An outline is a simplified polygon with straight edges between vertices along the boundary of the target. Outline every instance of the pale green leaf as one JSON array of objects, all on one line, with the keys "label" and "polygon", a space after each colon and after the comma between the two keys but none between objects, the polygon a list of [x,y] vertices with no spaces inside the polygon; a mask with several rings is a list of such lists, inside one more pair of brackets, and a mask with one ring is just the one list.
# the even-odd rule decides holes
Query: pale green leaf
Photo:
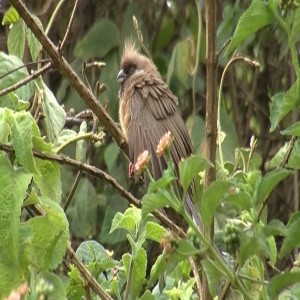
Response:
[{"label": "pale green leaf", "polygon": [[16,9],[12,6],[5,12],[5,13],[3,17],[2,24],[3,25],[9,25],[15,23],[19,20],[19,14]]},{"label": "pale green leaf", "polygon": [[159,243],[160,243],[162,238],[167,234],[167,230],[162,226],[154,222],[150,221],[148,221],[146,225],[146,238],[149,239],[153,240]]},{"label": "pale green leaf", "polygon": [[18,19],[20,20],[15,23],[14,23],[8,34],[7,44],[8,50],[10,55],[14,55],[21,59],[22,60],[24,54],[25,44],[25,25],[23,19]]},{"label": "pale green leaf", "polygon": [[248,8],[243,14],[240,18],[236,28],[232,39],[226,51],[225,55],[227,56],[231,54],[233,50],[243,42],[247,37],[256,32],[260,29],[270,24],[274,21],[274,17],[272,11],[268,6],[266,2],[259,0],[253,0]]}]

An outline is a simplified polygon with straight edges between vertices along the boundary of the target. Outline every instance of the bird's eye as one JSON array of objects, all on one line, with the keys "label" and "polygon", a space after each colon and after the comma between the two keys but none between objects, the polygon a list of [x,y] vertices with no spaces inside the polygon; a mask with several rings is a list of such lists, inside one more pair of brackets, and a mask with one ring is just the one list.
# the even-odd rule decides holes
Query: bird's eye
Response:
[{"label": "bird's eye", "polygon": [[137,66],[133,64],[131,65],[130,65],[126,68],[126,72],[129,76],[132,75],[137,68]]}]

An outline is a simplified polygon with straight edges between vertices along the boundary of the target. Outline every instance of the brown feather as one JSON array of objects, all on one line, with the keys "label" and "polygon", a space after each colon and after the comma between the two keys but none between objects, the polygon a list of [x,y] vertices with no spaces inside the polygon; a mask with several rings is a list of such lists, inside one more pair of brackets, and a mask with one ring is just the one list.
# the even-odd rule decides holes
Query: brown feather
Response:
[{"label": "brown feather", "polygon": [[[178,100],[172,93],[169,88],[163,81],[156,67],[151,60],[137,51],[132,41],[126,41],[124,50],[121,61],[121,69],[125,75],[121,82],[121,87],[119,93],[120,104],[119,105],[119,116],[122,129],[128,142],[130,159],[134,164],[139,154],[146,150],[150,151],[151,157],[151,171],[154,178],[158,179],[167,165],[164,157],[157,158],[155,151],[161,137],[170,130],[174,137],[174,141],[171,147],[170,152],[176,166],[182,158],[189,156],[192,152],[192,144],[177,106]],[[191,200],[189,201],[188,205],[192,205]]]}]

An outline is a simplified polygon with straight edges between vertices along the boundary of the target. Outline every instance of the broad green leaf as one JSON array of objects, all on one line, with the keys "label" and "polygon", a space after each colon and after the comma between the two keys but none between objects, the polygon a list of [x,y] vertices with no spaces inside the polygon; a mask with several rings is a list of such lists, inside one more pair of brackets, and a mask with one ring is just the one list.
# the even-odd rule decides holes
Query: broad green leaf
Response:
[{"label": "broad green leaf", "polygon": [[[55,299],[67,300],[66,292],[64,283],[62,280],[61,276],[54,274],[56,273],[50,272],[46,272],[42,274],[42,281],[45,281],[48,285],[52,286],[52,288],[48,295],[47,293],[47,300],[57,300]],[[37,287],[38,285],[40,283],[37,283]]]},{"label": "broad green leaf", "polygon": [[136,228],[138,221],[136,217],[135,208],[131,207],[127,209],[124,214],[119,212],[115,215],[114,219],[113,219],[111,228],[110,233],[117,229],[124,229],[128,231],[133,234],[135,233]]},{"label": "broad green leaf", "polygon": [[152,294],[150,290],[146,290],[143,295],[138,299],[141,300],[155,300],[155,298]]},{"label": "broad green leaf", "polygon": [[299,37],[300,27],[300,8],[298,8],[295,13],[294,18],[294,19],[291,30],[290,41],[291,44],[296,42]]},{"label": "broad green leaf", "polygon": [[9,136],[11,133],[11,124],[12,112],[8,109],[4,108],[0,108],[0,142],[3,143],[7,143],[8,141]]},{"label": "broad green leaf", "polygon": [[59,134],[54,144],[57,153],[57,148],[61,147],[63,145],[68,143],[69,141],[77,136],[77,132],[75,130],[69,129],[62,129],[59,133]]},{"label": "broad green leaf", "polygon": [[146,238],[149,239],[153,240],[159,243],[161,243],[160,242],[162,238],[167,232],[167,230],[162,226],[154,222],[150,221],[149,220],[146,224]]},{"label": "broad green leaf", "polygon": [[137,253],[136,258],[135,256],[133,260],[133,264],[132,285],[132,292],[128,295],[132,295],[128,298],[130,299],[137,299],[138,296],[140,292],[145,279],[147,266],[147,254],[144,248],[140,248]]},{"label": "broad green leaf", "polygon": [[241,244],[239,256],[239,260],[240,260],[242,265],[250,256],[256,255],[260,257],[265,257],[270,259],[272,257],[272,253],[271,253],[269,244],[265,236],[257,234],[254,236],[249,236],[245,234],[244,233],[241,239]]},{"label": "broad green leaf", "polygon": [[163,176],[159,179],[155,181],[150,182],[148,189],[148,193],[152,193],[157,191],[161,189],[164,189],[170,187],[171,183],[175,180],[174,172],[169,169],[168,169],[163,172]]},{"label": "broad green leaf", "polygon": [[200,202],[200,211],[203,222],[206,232],[210,232],[210,228],[212,223],[215,212],[220,202],[227,196],[229,189],[232,185],[231,183],[223,181],[217,181],[210,184],[204,192],[203,192],[201,201]]},{"label": "broad green leaf", "polygon": [[80,245],[76,251],[76,254],[81,261],[86,265],[93,264],[91,263],[96,263],[94,272],[97,271],[97,274],[105,270],[113,267],[116,266],[117,262],[112,259],[108,254],[105,248],[100,244],[95,241],[90,240],[92,241],[86,241],[80,244]]},{"label": "broad green leaf", "polygon": [[52,92],[46,85],[42,80],[38,83],[43,92],[42,108],[45,116],[43,120],[44,127],[47,137],[50,142],[54,142],[63,128],[65,124],[66,117],[66,113],[62,107],[60,106]]},{"label": "broad green leaf", "polygon": [[78,185],[70,206],[68,209],[70,226],[72,232],[76,237],[80,238],[84,238],[95,235],[96,226],[97,222],[98,208],[98,196],[94,187],[90,180],[86,178],[82,178]]},{"label": "broad green leaf", "polygon": [[286,226],[286,233],[281,249],[280,248],[279,258],[283,258],[284,257],[295,247],[299,247],[300,245],[300,234],[299,236],[300,228],[300,212],[295,212],[291,217],[287,225]]},{"label": "broad green leaf", "polygon": [[277,299],[277,298],[282,291],[291,287],[291,286],[300,282],[300,272],[298,271],[296,272],[287,272],[277,275],[273,276],[270,280],[267,288],[270,299]]},{"label": "broad green leaf", "polygon": [[95,23],[94,25],[81,41],[78,42],[75,48],[74,53],[76,57],[83,59],[89,59],[93,57],[97,57],[101,58],[105,56],[110,51],[116,47],[119,46],[120,40],[118,28],[114,22],[107,20],[102,20]]},{"label": "broad green leaf", "polygon": [[259,186],[257,196],[257,205],[261,204],[268,198],[270,194],[277,185],[284,179],[288,176],[292,174],[292,172],[286,169],[277,169],[270,172],[265,176],[263,178]]},{"label": "broad green leaf", "polygon": [[26,224],[32,227],[32,246],[33,252],[31,253],[33,262],[35,261],[40,270],[54,270],[62,262],[69,240],[69,226],[64,212],[60,205],[53,201],[45,197],[40,197],[40,204],[46,213],[44,216],[37,216],[27,221]]},{"label": "broad green leaf", "polygon": [[[40,52],[42,48],[42,46],[38,40],[29,28],[26,28],[26,34],[27,42],[31,56],[32,60],[34,61],[37,59]],[[44,32],[42,23],[39,18],[35,17],[37,16],[32,16],[39,28]]]},{"label": "broad green leaf", "polygon": [[12,120],[11,133],[12,143],[14,150],[19,163],[28,171],[37,174],[38,172],[36,165],[35,160],[32,153],[32,127],[34,122],[35,122],[30,113],[22,111],[23,112],[18,112],[12,115]]},{"label": "broad green leaf", "polygon": [[300,137],[300,122],[296,122],[286,129],[281,131],[281,134],[284,135],[293,135],[299,137]]},{"label": "broad green leaf", "polygon": [[[12,55],[8,55],[0,51],[0,66],[1,64],[0,73],[0,89],[6,88],[24,79],[29,76],[28,72],[23,63],[18,57]],[[14,91],[18,99],[25,101],[29,101],[33,95],[35,88],[33,82],[30,82],[25,85],[21,87]],[[18,101],[15,99],[12,100],[10,94],[0,97],[0,107],[14,107],[17,105],[11,102],[13,101]]]},{"label": "broad green leaf", "polygon": [[274,21],[274,17],[272,11],[268,6],[266,2],[259,0],[253,0],[248,8],[243,14],[240,18],[235,31],[232,39],[225,53],[226,56],[230,55],[235,48],[240,45],[247,37],[256,32],[260,29],[270,24]]},{"label": "broad green leaf", "polygon": [[271,220],[263,229],[265,235],[268,236],[285,236],[286,234],[286,228],[284,224],[279,220],[277,219],[273,219],[275,220]]},{"label": "broad green leaf", "polygon": [[49,198],[58,203],[62,202],[61,201],[62,189],[62,183],[61,179],[60,166],[58,163],[46,160],[36,159],[35,160],[38,171],[38,173],[34,175],[34,181],[38,187],[42,196],[45,196]]},{"label": "broad green leaf", "polygon": [[104,154],[104,159],[106,164],[109,171],[110,173],[112,169],[120,152],[120,150],[116,143],[112,143],[107,146],[107,147]]},{"label": "broad green leaf", "polygon": [[299,105],[300,85],[300,83],[298,79],[289,90],[285,93],[279,93],[272,97],[272,99],[270,111],[270,117],[271,125],[270,132],[273,132],[277,127],[280,121],[291,111]]},{"label": "broad green leaf", "polygon": [[1,238],[0,249],[0,299],[7,295],[9,292],[23,282],[24,274],[27,270],[21,269],[20,252],[21,248],[20,241],[20,231],[19,226],[22,203],[26,196],[26,192],[32,178],[31,174],[27,173],[22,169],[17,169],[13,167],[7,157],[2,152],[0,155],[0,208],[0,234]]},{"label": "broad green leaf", "polygon": [[7,44],[8,50],[10,55],[14,55],[21,59],[22,60],[24,54],[25,44],[25,25],[23,20],[19,18],[19,21],[13,24],[13,25],[9,32],[8,37]]},{"label": "broad green leaf", "polygon": [[159,277],[163,275],[167,268],[168,264],[168,256],[165,251],[162,254],[158,256],[156,260],[151,269],[150,273],[150,277],[148,283],[148,287],[150,287],[157,281]]},{"label": "broad green leaf", "polygon": [[12,6],[6,11],[6,12],[3,17],[2,24],[3,25],[9,25],[15,23],[19,20],[19,15],[16,9]]},{"label": "broad green leaf", "polygon": [[175,26],[173,18],[169,18],[168,16],[164,16],[163,20],[162,21],[160,29],[157,35],[156,36],[154,43],[154,46],[156,51],[159,51],[165,47],[170,41],[170,40],[173,36]]},{"label": "broad green leaf", "polygon": [[275,238],[273,236],[269,236],[267,239],[269,244],[270,252],[269,263],[274,266],[276,262],[277,258],[277,250]]},{"label": "broad green leaf", "polygon": [[186,240],[179,240],[176,246],[175,251],[178,254],[186,257],[194,255],[199,254],[200,250],[195,248],[193,244],[190,241]]},{"label": "broad green leaf", "polygon": [[193,46],[192,41],[191,39],[187,39],[185,40],[180,42],[176,45],[175,72],[175,73],[181,84],[187,87],[187,83],[190,76],[190,71],[193,65],[193,61],[192,56]]},{"label": "broad green leaf", "polygon": [[193,155],[179,162],[179,175],[181,186],[182,186],[184,191],[186,192],[192,182],[200,172],[204,171],[204,169],[210,165],[211,165],[207,160],[199,155]]},{"label": "broad green leaf", "polygon": [[209,259],[205,259],[201,261],[201,265],[202,265],[206,275],[208,281],[209,289],[209,290],[212,296],[214,297],[218,295],[218,286],[221,279],[223,275],[219,268],[218,269],[214,262]]}]

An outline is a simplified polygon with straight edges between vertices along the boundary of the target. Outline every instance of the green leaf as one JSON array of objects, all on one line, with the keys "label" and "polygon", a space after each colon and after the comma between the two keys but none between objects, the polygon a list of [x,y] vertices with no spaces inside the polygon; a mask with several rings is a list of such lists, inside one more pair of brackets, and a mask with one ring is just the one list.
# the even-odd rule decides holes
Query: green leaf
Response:
[{"label": "green leaf", "polygon": [[300,234],[299,236],[300,228],[300,212],[295,212],[291,217],[289,220],[288,224],[286,226],[286,235],[283,241],[282,247],[281,247],[279,255],[279,259],[284,257],[295,247],[299,247],[300,245]]},{"label": "green leaf", "polygon": [[[12,55],[8,55],[0,51],[0,66],[1,64],[0,73],[0,85],[1,89],[6,88],[24,79],[29,76],[28,72],[23,63],[18,57]],[[13,94],[16,94],[17,98],[25,101],[29,101],[33,95],[35,88],[33,82],[30,82],[25,85],[15,90]],[[0,97],[0,107],[16,107],[16,105],[11,102],[17,100],[15,99],[12,100],[11,92],[10,94]]]},{"label": "green leaf", "polygon": [[204,169],[210,165],[211,165],[207,160],[199,155],[193,155],[179,162],[179,175],[181,186],[182,186],[184,191],[186,192],[192,182],[200,172],[204,171]]},{"label": "green leaf", "polygon": [[78,42],[75,48],[74,53],[75,56],[82,59],[89,59],[93,57],[97,57],[101,58],[105,56],[110,51],[119,45],[120,41],[119,32],[117,27],[114,22],[107,20],[102,20],[95,23],[94,25],[81,41]]},{"label": "green leaf", "polygon": [[38,173],[34,158],[32,152],[32,128],[34,121],[33,117],[27,112],[21,111],[23,112],[18,112],[12,115],[12,128],[11,126],[12,134],[11,136],[12,140],[12,144],[17,158],[19,163],[28,171],[36,174]]},{"label": "green leaf", "polygon": [[60,169],[61,169],[59,164],[55,162],[49,161],[47,160],[35,159],[36,165],[39,172],[36,174],[34,174],[34,181],[38,187],[42,196],[45,196],[49,198],[58,203],[61,203],[62,187],[61,174]]},{"label": "green leaf", "polygon": [[186,240],[179,240],[175,249],[175,252],[180,255],[187,257],[198,254],[200,251],[200,250],[195,248],[194,246],[190,241]]},{"label": "green leaf", "polygon": [[[26,34],[27,42],[31,56],[32,60],[34,61],[37,59],[40,52],[42,48],[42,46],[38,40],[29,28],[26,28]],[[34,16],[32,16],[39,28],[43,31],[44,31],[42,23],[39,18],[33,15]]]},{"label": "green leaf", "polygon": [[166,235],[167,231],[164,227],[154,222],[150,221],[149,220],[146,224],[146,238],[149,239],[153,240],[159,243],[164,235]]},{"label": "green leaf", "polygon": [[275,220],[271,220],[263,229],[265,235],[268,236],[272,235],[273,236],[285,236],[286,234],[286,228],[284,224],[279,220],[277,219],[273,219]]},{"label": "green leaf", "polygon": [[161,50],[162,49],[167,45],[168,45],[172,37],[174,32],[175,26],[173,18],[170,19],[169,17],[165,16],[164,17],[162,21],[160,29],[157,35],[156,36],[154,43],[155,50],[156,52]]},{"label": "green leaf", "polygon": [[7,295],[12,290],[22,283],[26,269],[21,270],[20,261],[20,253],[23,249],[20,244],[20,239],[21,237],[19,227],[22,203],[26,196],[26,192],[32,178],[32,175],[27,173],[22,169],[13,167],[7,157],[1,153],[0,156],[0,208],[0,234],[1,238],[0,249],[0,298]]},{"label": "green leaf", "polygon": [[110,233],[117,229],[124,229],[128,231],[133,234],[134,234],[138,224],[138,219],[141,220],[141,218],[137,216],[137,211],[136,213],[137,208],[131,207],[126,210],[124,214],[119,212],[116,214],[112,222]]},{"label": "green leaf", "polygon": [[64,212],[60,205],[53,201],[45,197],[40,197],[40,204],[45,211],[47,215],[34,217],[26,222],[26,226],[31,226],[32,232],[32,246],[33,252],[30,254],[32,259],[41,270],[54,270],[62,262],[69,240],[69,226]]},{"label": "green leaf", "polygon": [[11,132],[10,119],[11,121],[12,115],[11,117],[12,112],[9,110],[5,108],[4,109],[0,108],[0,142],[3,143],[7,143],[8,141],[9,136]]},{"label": "green leaf", "polygon": [[6,12],[3,17],[2,23],[3,27],[5,25],[9,25],[15,23],[19,20],[19,15],[16,9],[12,6],[11,6]]},{"label": "green leaf", "polygon": [[137,253],[136,257],[134,257],[133,262],[133,272],[131,280],[132,280],[131,285],[132,283],[132,293],[129,294],[132,296],[128,298],[131,299],[137,299],[138,296],[140,292],[145,279],[147,266],[147,254],[144,248],[140,248]]},{"label": "green leaf", "polygon": [[260,29],[272,23],[274,19],[272,11],[268,6],[268,4],[260,0],[253,0],[250,5],[250,6],[243,14],[240,18],[236,28],[232,39],[225,53],[225,56],[229,56],[236,47],[240,45],[247,37],[256,32]]},{"label": "green leaf", "polygon": [[97,274],[111,268],[116,266],[117,262],[110,257],[107,252],[105,248],[100,244],[95,241],[84,241],[86,242],[82,242],[76,251],[76,254],[81,261],[86,265],[89,265],[93,263],[96,263],[94,273],[97,271]]},{"label": "green leaf", "polygon": [[277,258],[277,250],[275,238],[273,236],[269,236],[267,239],[269,244],[270,252],[269,263],[274,266],[275,266],[275,265]]},{"label": "green leaf", "polygon": [[294,123],[289,127],[286,129],[281,131],[280,133],[283,135],[293,135],[299,137],[300,137],[300,122],[295,122],[297,123]]},{"label": "green leaf", "polygon": [[281,120],[290,112],[299,105],[299,101],[300,89],[299,80],[297,80],[289,90],[285,93],[279,93],[272,97],[272,99],[270,111],[270,117],[271,125],[270,132],[273,132],[276,128]]},{"label": "green leaf", "polygon": [[66,117],[66,113],[62,107],[58,103],[56,99],[51,90],[50,90],[42,80],[38,83],[43,92],[43,96],[42,107],[45,117],[43,120],[44,127],[47,137],[50,142],[54,142],[63,128],[65,124]]},{"label": "green leaf", "polygon": [[213,297],[217,296],[217,294],[219,283],[223,275],[219,268],[209,259],[205,259],[201,261],[201,265],[202,265],[206,275],[208,281],[209,289],[210,292]]},{"label": "green leaf", "polygon": [[46,272],[42,274],[43,282],[44,280],[46,284],[52,286],[52,288],[50,292],[49,291],[49,296],[47,293],[47,300],[54,300],[58,299],[65,300],[67,299],[66,294],[66,292],[64,284],[61,278],[57,275],[51,272]]},{"label": "green leaf", "polygon": [[104,154],[104,159],[107,166],[109,172],[111,172],[114,165],[120,152],[120,150],[117,144],[116,143],[112,143],[107,146],[107,147]]},{"label": "green leaf", "polygon": [[168,255],[164,251],[161,255],[159,255],[152,267],[150,272],[150,276],[147,287],[150,287],[157,281],[159,277],[163,275],[167,268],[168,264]]},{"label": "green leaf", "polygon": [[277,298],[282,291],[290,287],[295,284],[299,283],[300,279],[300,272],[298,271],[296,272],[286,272],[282,274],[276,275],[271,278],[268,285],[268,292],[270,299],[277,299]]},{"label": "green leaf", "polygon": [[138,299],[141,300],[155,300],[155,298],[152,294],[150,290],[146,290],[143,295]]},{"label": "green leaf", "polygon": [[293,22],[291,30],[290,39],[289,43],[291,44],[295,43],[298,37],[299,37],[300,27],[300,8],[298,8],[295,13]]},{"label": "green leaf", "polygon": [[212,223],[215,212],[219,204],[228,192],[229,188],[233,185],[231,183],[223,181],[217,181],[210,184],[204,192],[203,192],[201,201],[200,202],[200,211],[203,222],[204,227],[207,232],[210,232],[210,228]]},{"label": "green leaf", "polygon": [[292,172],[286,169],[277,169],[270,172],[265,176],[263,178],[259,186],[258,191],[257,198],[257,202],[256,204],[258,205],[262,203],[268,198],[270,194],[277,185],[284,179],[288,176],[292,174]]},{"label": "green leaf", "polygon": [[10,55],[14,55],[16,56],[22,60],[24,54],[25,44],[25,26],[24,21],[20,19],[18,22],[14,23],[13,27],[10,30],[8,36],[7,44],[8,50]]}]

